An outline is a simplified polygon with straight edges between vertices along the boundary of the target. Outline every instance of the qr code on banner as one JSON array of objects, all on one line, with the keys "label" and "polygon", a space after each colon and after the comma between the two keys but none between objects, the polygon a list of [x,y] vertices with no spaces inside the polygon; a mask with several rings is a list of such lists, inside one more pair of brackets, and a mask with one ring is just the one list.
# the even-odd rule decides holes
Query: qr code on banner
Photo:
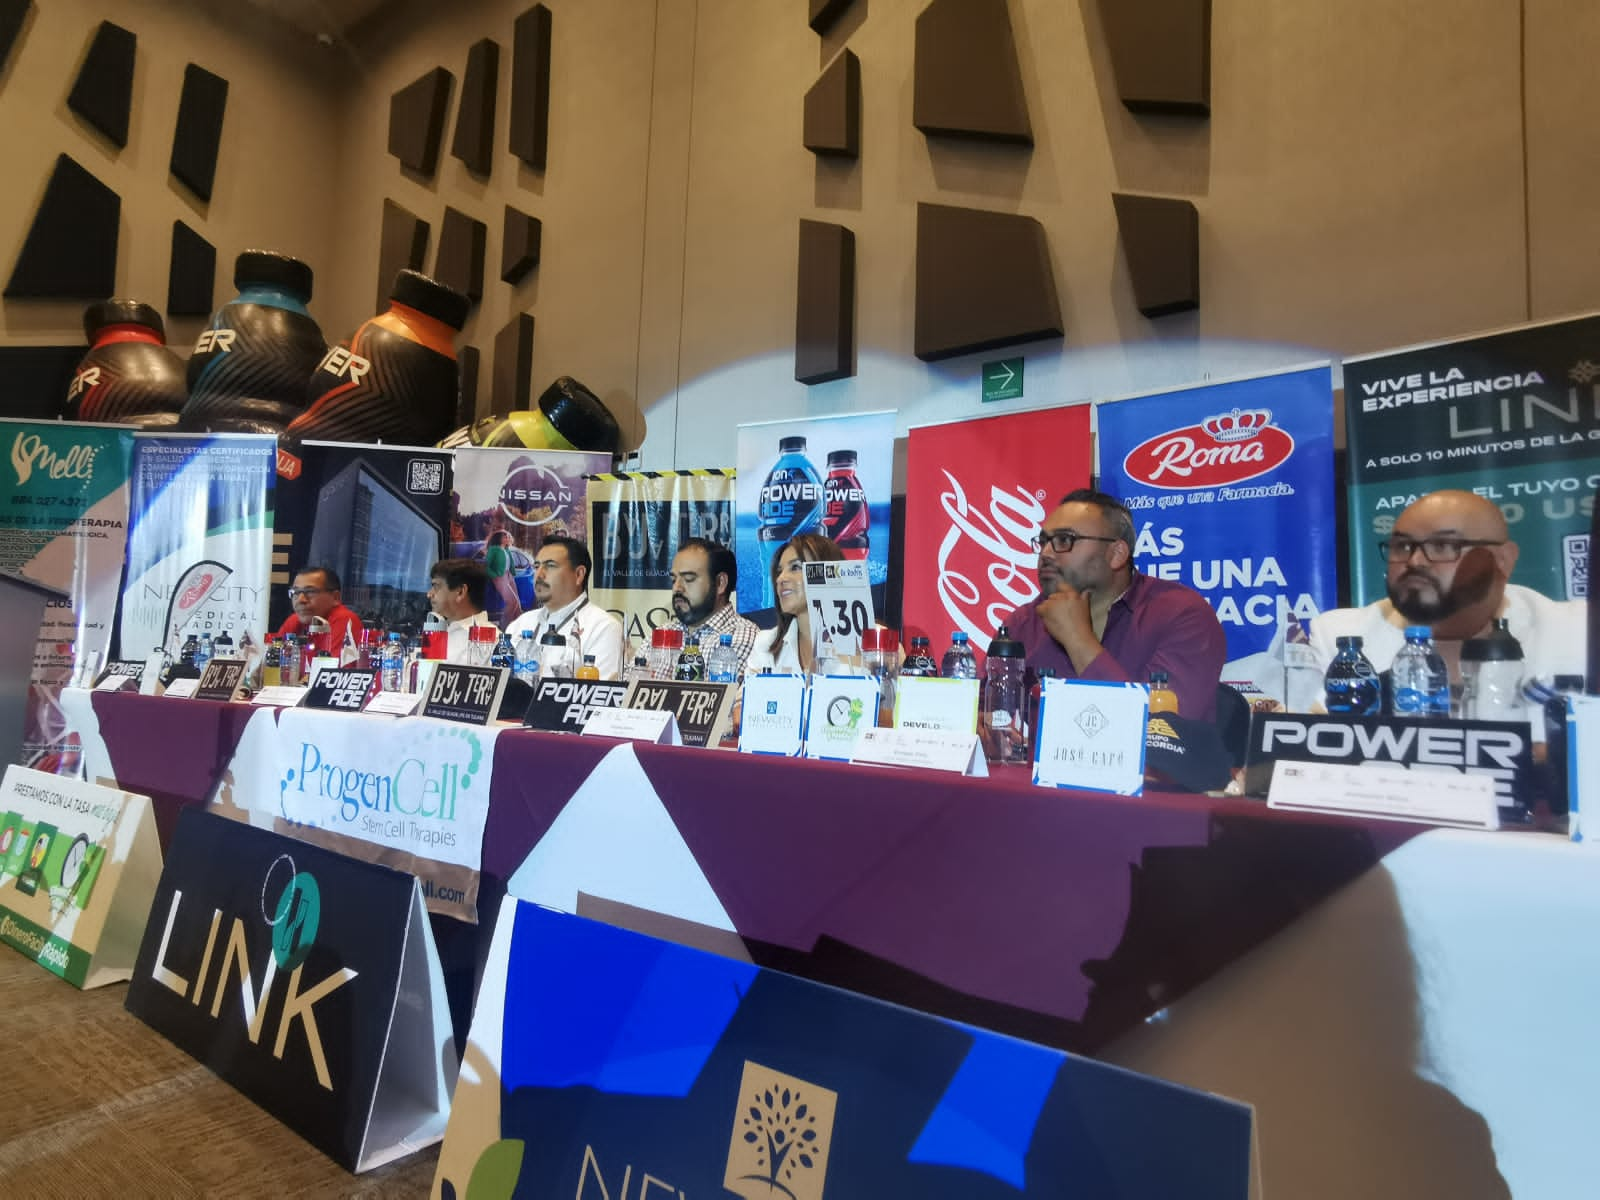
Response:
[{"label": "qr code on banner", "polygon": [[407,492],[419,494],[440,495],[443,490],[443,460],[410,460],[408,467]]},{"label": "qr code on banner", "polygon": [[1563,555],[1568,599],[1587,599],[1589,587],[1589,534],[1574,534],[1563,537]]}]

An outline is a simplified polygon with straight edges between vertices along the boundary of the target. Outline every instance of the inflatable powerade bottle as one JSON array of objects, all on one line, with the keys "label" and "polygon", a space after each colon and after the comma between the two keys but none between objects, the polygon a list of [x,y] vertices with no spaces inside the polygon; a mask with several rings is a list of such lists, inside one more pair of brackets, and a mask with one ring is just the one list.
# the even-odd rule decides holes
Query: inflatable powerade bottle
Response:
[{"label": "inflatable powerade bottle", "polygon": [[564,375],[547,387],[532,410],[517,410],[503,416],[490,416],[458,429],[439,442],[442,447],[477,446],[502,446],[602,452],[617,456],[622,451],[622,435],[618,421],[602,401],[581,382]]},{"label": "inflatable powerade bottle", "polygon": [[181,428],[198,431],[279,432],[304,408],[306,382],[327,348],[321,331],[305,307],[312,295],[313,273],[308,264],[288,256],[253,249],[237,256],[234,277],[239,296],[218,310],[198,340],[188,365],[190,397],[182,415]]},{"label": "inflatable powerade bottle", "polygon": [[457,403],[460,378],[453,339],[465,323],[470,303],[467,297],[420,273],[403,269],[396,277],[388,309],[362,324],[347,339],[327,351],[311,376],[307,391],[308,407],[286,430],[290,438],[390,443],[416,446],[433,444],[450,430]]},{"label": "inflatable powerade bottle", "polygon": [[162,318],[152,306],[137,301],[113,299],[92,304],[84,312],[84,329],[91,348],[80,363],[67,393],[64,416],[72,421],[132,423],[149,429],[175,426],[188,395],[183,361],[166,345]]}]

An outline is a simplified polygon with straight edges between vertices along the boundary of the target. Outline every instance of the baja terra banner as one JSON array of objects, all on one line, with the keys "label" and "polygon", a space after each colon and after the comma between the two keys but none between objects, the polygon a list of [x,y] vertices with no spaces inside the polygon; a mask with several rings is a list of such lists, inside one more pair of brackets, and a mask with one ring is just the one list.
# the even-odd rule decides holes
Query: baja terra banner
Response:
[{"label": "baja terra banner", "polygon": [[911,429],[908,436],[903,616],[906,633],[929,636],[936,657],[957,629],[966,632],[980,657],[1008,613],[1037,599],[1037,553],[1030,542],[1065,493],[1088,484],[1091,470],[1090,405],[1078,405]]},{"label": "baja terra banner", "polygon": [[1385,567],[1377,543],[1388,536],[1396,517],[1412,500],[1438,489],[1475,491],[1499,504],[1520,551],[1512,580],[1558,600],[1586,597],[1589,520],[1600,475],[1600,314],[1346,361],[1343,368],[1351,486],[1348,493],[1353,602],[1368,603],[1385,595]]},{"label": "baja terra banner", "polygon": [[237,646],[246,631],[259,646],[266,632],[276,470],[276,439],[268,434],[136,434],[130,480],[131,521],[118,632],[120,658],[144,658],[158,647],[175,656],[187,634],[229,632]]},{"label": "baja terra banner", "polygon": [[590,533],[594,572],[590,588],[591,598],[621,619],[631,645],[648,644],[650,631],[671,621],[671,564],[683,540],[697,536],[733,548],[735,479],[732,469],[694,469],[662,472],[600,473],[589,477]]},{"label": "baja terra banner", "polygon": [[132,430],[99,424],[0,420],[0,438],[6,449],[6,496],[0,504],[0,568],[67,592],[68,604],[48,606],[37,636],[24,733],[23,763],[45,771],[77,770],[76,736],[68,735],[58,696],[78,666],[90,672],[104,662],[110,645],[128,518],[128,471],[133,442]]},{"label": "baja terra banner", "polygon": [[1229,640],[1225,682],[1257,682],[1271,695],[1282,691],[1282,655],[1273,652],[1291,614],[1303,621],[1336,604],[1336,557],[1333,513],[1333,436],[1331,368],[1325,364],[1288,372],[1130,398],[1099,406],[1100,485],[1129,505],[1138,530],[1134,561],[1144,573],[1182,582],[1202,594],[1213,607]]}]

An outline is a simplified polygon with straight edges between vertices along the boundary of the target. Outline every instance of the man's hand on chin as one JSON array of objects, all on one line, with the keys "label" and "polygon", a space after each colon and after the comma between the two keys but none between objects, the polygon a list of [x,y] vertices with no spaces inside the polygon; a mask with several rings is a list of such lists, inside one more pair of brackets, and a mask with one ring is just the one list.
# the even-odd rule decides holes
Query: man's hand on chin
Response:
[{"label": "man's hand on chin", "polygon": [[1036,612],[1046,630],[1066,651],[1076,670],[1082,672],[1103,649],[1093,630],[1089,591],[1081,591],[1064,582],[1059,582],[1055,590],[1036,606]]}]

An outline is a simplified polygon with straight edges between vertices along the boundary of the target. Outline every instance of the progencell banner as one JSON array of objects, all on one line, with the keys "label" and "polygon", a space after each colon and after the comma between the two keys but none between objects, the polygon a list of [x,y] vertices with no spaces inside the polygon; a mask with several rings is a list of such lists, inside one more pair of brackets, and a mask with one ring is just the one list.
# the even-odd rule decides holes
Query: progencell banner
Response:
[{"label": "progencell banner", "polygon": [[[238,645],[246,631],[259,646],[266,632],[276,470],[276,438],[266,434],[137,435],[134,440],[130,484],[131,521],[127,549],[127,565],[118,624],[119,657],[141,658],[162,647],[175,657],[187,634],[228,632]],[[173,603],[178,584],[196,565],[209,561],[219,570],[198,573],[203,595],[192,606],[185,595]],[[167,622],[176,613],[175,629]]]},{"label": "progencell banner", "polygon": [[1091,470],[1090,405],[1080,405],[911,429],[908,439],[903,614],[906,633],[929,636],[936,657],[956,630],[966,631],[980,657],[1008,612],[1037,599],[1037,553],[1029,543],[1065,493],[1088,484]]},{"label": "progencell banner", "polygon": [[647,644],[651,630],[671,621],[671,564],[683,540],[697,536],[733,548],[735,481],[732,469],[695,469],[661,472],[599,473],[589,476],[590,546],[594,567],[590,588],[591,599],[622,619],[626,636],[634,645]]},{"label": "progencell banner", "polygon": [[890,510],[895,413],[882,412],[813,419],[774,422],[738,426],[737,547],[739,612],[767,626],[775,621],[770,567],[788,538],[801,533],[823,534],[838,543],[848,558],[867,561],[876,611],[883,611],[888,573]]},{"label": "progencell banner", "polygon": [[586,474],[611,466],[609,454],[569,451],[474,447],[455,449],[455,485],[452,494],[451,555],[483,562],[490,577],[486,601],[487,612],[502,628],[526,611],[540,606],[534,595],[534,566],[539,548],[549,536],[568,536],[588,543]]},{"label": "progencell banner", "polygon": [[1270,694],[1282,693],[1282,662],[1269,669],[1262,658],[1283,633],[1289,614],[1305,620],[1336,603],[1331,370],[1326,364],[1306,369],[1131,398],[1099,406],[1100,487],[1122,498],[1131,511],[1138,531],[1134,560],[1141,571],[1191,586],[1212,605],[1227,635],[1229,660],[1223,679],[1258,683]]},{"label": "progencell banner", "polygon": [[97,424],[0,420],[0,438],[5,448],[5,499],[0,504],[0,568],[69,593],[67,606],[49,605],[37,636],[23,744],[23,763],[45,771],[77,770],[76,737],[67,733],[58,698],[76,666],[97,667],[107,656],[127,534],[129,461],[133,442],[133,431]]},{"label": "progencell banner", "polygon": [[1600,316],[1587,316],[1347,361],[1343,366],[1351,485],[1348,495],[1353,602],[1368,603],[1385,595],[1385,565],[1377,547],[1412,500],[1439,489],[1469,489],[1499,504],[1520,550],[1512,581],[1558,599],[1586,598],[1588,535],[1594,495],[1600,484]]}]

